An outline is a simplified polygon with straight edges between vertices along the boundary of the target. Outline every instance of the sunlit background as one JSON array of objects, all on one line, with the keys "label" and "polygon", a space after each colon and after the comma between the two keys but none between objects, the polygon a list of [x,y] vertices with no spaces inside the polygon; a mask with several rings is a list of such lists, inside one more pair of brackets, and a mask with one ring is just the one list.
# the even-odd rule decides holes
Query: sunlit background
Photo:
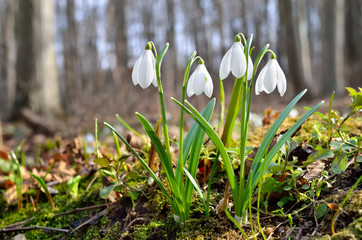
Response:
[{"label": "sunlit background", "polygon": [[[0,0],[0,112],[2,121],[19,118],[22,109],[26,108],[40,115],[56,116],[65,119],[71,116],[80,116],[82,120],[95,116],[113,116],[116,112],[125,118],[132,116],[136,110],[156,119],[159,117],[159,107],[156,88],[152,87],[145,90],[132,85],[131,72],[134,63],[143,50],[147,41],[152,40],[159,51],[167,41],[171,44],[162,67],[162,80],[167,99],[172,96],[178,98],[181,94],[181,86],[183,75],[188,59],[195,49],[203,59],[214,81],[214,97],[218,98],[219,92],[218,70],[222,57],[232,44],[235,34],[241,32],[247,37],[254,33],[253,45],[255,49],[252,54],[253,60],[264,45],[270,43],[287,77],[288,87],[286,95],[281,99],[276,91],[270,95],[262,94],[254,98],[262,108],[253,111],[262,111],[270,106],[277,108],[278,103],[285,104],[301,90],[308,88],[307,100],[330,97],[334,90],[340,96],[346,95],[345,86],[361,87],[362,63],[362,0],[228,0],[156,0],[150,1],[132,0],[27,0]],[[209,100],[204,96],[194,97],[189,100],[199,108],[203,107]],[[226,91],[226,103],[228,101],[234,80],[230,75],[224,82]],[[171,115],[178,107],[168,99],[166,104]]]}]

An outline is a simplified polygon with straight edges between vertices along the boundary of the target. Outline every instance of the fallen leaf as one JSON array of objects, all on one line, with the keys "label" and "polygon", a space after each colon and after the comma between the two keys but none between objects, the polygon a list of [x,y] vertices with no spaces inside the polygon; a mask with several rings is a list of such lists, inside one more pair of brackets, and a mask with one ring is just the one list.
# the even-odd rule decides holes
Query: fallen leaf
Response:
[{"label": "fallen leaf", "polygon": [[336,205],[331,203],[327,203],[327,205],[331,210],[336,211],[340,208]]}]

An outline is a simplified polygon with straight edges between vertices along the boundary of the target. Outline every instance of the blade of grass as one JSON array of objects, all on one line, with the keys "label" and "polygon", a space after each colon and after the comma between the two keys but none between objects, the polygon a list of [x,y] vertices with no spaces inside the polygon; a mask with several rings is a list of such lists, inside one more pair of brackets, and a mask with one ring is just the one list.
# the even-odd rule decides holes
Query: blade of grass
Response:
[{"label": "blade of grass", "polygon": [[172,100],[178,104],[181,107],[200,125],[206,132],[216,147],[218,149],[223,160],[228,177],[233,196],[237,196],[238,190],[238,184],[237,179],[234,173],[232,165],[226,150],[223,143],[216,132],[214,130],[210,125],[202,116],[191,104],[186,101],[186,103],[190,109],[183,105],[178,101],[176,99],[172,98]]},{"label": "blade of grass", "polygon": [[123,126],[127,128],[126,129],[132,132],[136,135],[141,138],[143,138],[142,134],[141,134],[129,125],[117,114],[116,113],[116,118],[120,121]]},{"label": "blade of grass", "polygon": [[[190,156],[188,162],[188,168],[187,168],[191,175],[193,179],[195,179],[198,165],[200,157],[200,154],[205,133],[201,126],[198,125],[195,121],[185,139],[185,146],[184,151],[187,152],[191,151]],[[189,216],[191,202],[193,189],[193,185],[188,178],[186,180],[184,192],[184,199],[186,215],[187,219]],[[209,122],[215,105],[215,99],[212,99],[200,114]],[[187,155],[188,154],[184,154],[185,158],[183,159],[187,159]],[[189,134],[193,136],[189,138]],[[183,175],[181,180],[183,181]],[[183,162],[186,163],[186,161]]]},{"label": "blade of grass", "polygon": [[104,123],[111,131],[116,133],[116,134],[122,141],[127,147],[137,158],[149,173],[161,190],[164,195],[171,205],[172,209],[174,209],[176,208],[171,197],[162,183],[154,173],[149,167],[148,165],[142,158],[129,144],[115,128],[109,124],[105,122]]},{"label": "blade of grass", "polygon": [[55,209],[55,207],[50,193],[47,187],[47,186],[42,178],[30,172],[28,172],[30,175],[34,177],[39,184],[40,186],[44,191],[51,205],[53,210]]},{"label": "blade of grass", "polygon": [[175,199],[179,212],[181,220],[182,222],[184,219],[184,208],[182,202],[182,196],[178,185],[176,179],[174,172],[173,172],[171,160],[169,157],[156,133],[153,129],[150,123],[141,114],[137,113],[136,113],[141,123],[145,129],[153,144],[156,150],[161,161],[161,163],[165,171],[166,177],[170,185],[171,190]]}]

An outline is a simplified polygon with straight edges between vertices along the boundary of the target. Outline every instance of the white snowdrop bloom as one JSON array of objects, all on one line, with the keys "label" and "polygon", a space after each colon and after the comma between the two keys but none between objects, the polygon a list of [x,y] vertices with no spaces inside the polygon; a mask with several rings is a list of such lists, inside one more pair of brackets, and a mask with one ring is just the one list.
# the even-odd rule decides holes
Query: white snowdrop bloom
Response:
[{"label": "white snowdrop bloom", "polygon": [[286,78],[283,71],[282,70],[276,59],[272,55],[272,57],[261,71],[256,81],[255,92],[256,95],[259,95],[259,93],[264,91],[268,94],[271,93],[277,86],[279,92],[281,96],[283,96],[286,90],[287,86]]},{"label": "white snowdrop bloom", "polygon": [[155,70],[156,60],[151,49],[152,47],[150,43],[147,43],[144,51],[140,57],[137,60],[134,66],[132,73],[132,79],[133,83],[135,86],[138,84],[144,89],[148,87],[152,82],[155,87],[157,87],[156,68]]},{"label": "white snowdrop bloom", "polygon": [[213,84],[212,79],[205,66],[202,60],[200,60],[199,64],[195,70],[190,77],[188,82],[187,85],[187,94],[190,98],[193,94],[199,95],[203,92],[204,92],[206,96],[211,97],[213,90]]},{"label": "white snowdrop bloom", "polygon": [[250,80],[252,77],[254,68],[253,70],[253,62],[249,54],[248,59],[248,65],[247,76],[247,80]]},{"label": "white snowdrop bloom", "polygon": [[[246,59],[240,37],[241,36],[237,35],[233,44],[229,50],[227,51],[222,60],[220,66],[219,73],[220,77],[222,80],[226,78],[230,73],[231,72],[236,78],[240,78],[245,75],[246,69]],[[248,73],[248,77],[249,79],[249,75]],[[248,70],[249,72],[249,67]]]}]

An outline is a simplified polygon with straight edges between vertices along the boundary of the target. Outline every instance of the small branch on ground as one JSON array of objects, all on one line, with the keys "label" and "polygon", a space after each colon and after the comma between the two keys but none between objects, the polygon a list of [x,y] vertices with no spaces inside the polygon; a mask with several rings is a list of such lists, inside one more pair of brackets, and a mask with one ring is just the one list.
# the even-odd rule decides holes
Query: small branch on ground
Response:
[{"label": "small branch on ground", "polygon": [[5,229],[0,229],[0,233],[15,232],[20,231],[24,231],[40,229],[50,231],[54,231],[63,232],[67,233],[71,231],[68,229],[63,229],[55,228],[40,226],[32,226],[30,227],[21,227]]}]

